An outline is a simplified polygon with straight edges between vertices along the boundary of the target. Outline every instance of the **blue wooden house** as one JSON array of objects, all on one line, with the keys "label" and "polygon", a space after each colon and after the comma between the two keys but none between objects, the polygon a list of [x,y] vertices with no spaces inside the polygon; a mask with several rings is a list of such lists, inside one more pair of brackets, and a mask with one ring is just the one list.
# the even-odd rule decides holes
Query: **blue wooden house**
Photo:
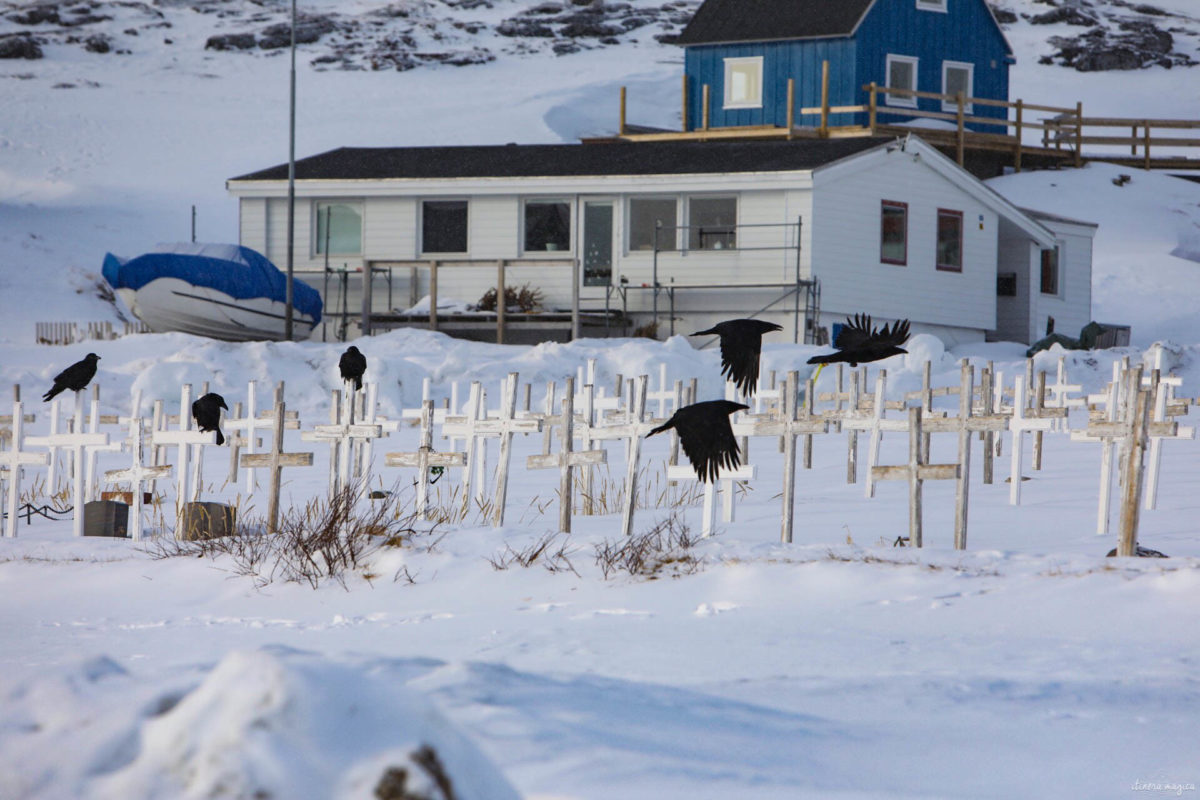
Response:
[{"label": "blue wooden house", "polygon": [[[868,96],[863,87],[871,82],[886,87],[1007,101],[1012,51],[985,0],[706,0],[677,40],[685,49],[687,129],[698,130],[704,123],[704,85],[709,87],[708,127],[787,125],[787,80],[794,79],[795,125],[817,125],[815,116],[800,114],[798,109],[822,105],[822,61],[829,61],[828,106],[864,105]],[[903,122],[913,117],[886,112],[910,110],[956,112],[955,104],[936,99],[879,94],[879,124]],[[867,125],[866,113],[840,113],[829,117],[829,125]],[[1005,117],[1006,108],[976,104],[964,113],[978,117]]]}]

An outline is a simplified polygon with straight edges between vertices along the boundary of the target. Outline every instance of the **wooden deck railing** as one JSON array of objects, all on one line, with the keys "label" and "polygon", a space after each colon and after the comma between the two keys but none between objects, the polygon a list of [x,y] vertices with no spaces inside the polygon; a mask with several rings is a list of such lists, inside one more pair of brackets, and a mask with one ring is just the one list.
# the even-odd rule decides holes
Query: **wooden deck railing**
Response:
[{"label": "wooden deck railing", "polygon": [[[967,146],[1001,150],[1012,148],[1015,169],[1020,171],[1023,152],[1039,151],[1050,156],[1059,153],[1079,166],[1083,163],[1083,146],[1130,147],[1130,156],[1101,153],[1087,155],[1087,159],[1136,163],[1140,149],[1142,165],[1148,169],[1152,166],[1151,150],[1200,148],[1200,138],[1164,135],[1164,131],[1200,131],[1200,120],[1083,117],[1082,102],[1071,108],[1017,101],[1011,101],[891,88],[871,83],[862,87],[867,94],[866,104],[834,106],[829,105],[829,63],[823,62],[821,81],[821,106],[796,107],[794,79],[788,79],[785,124],[711,127],[711,89],[707,83],[701,87],[701,126],[693,131],[688,128],[688,80],[684,75],[682,91],[683,122],[681,131],[654,131],[634,132],[626,126],[626,92],[621,88],[619,137],[644,141],[689,139],[786,138],[873,135],[892,126],[878,123],[879,114],[953,122],[953,130],[922,129],[922,135],[945,142],[950,135],[961,166]],[[888,96],[937,100],[955,110],[931,111],[887,104]],[[866,113],[867,125],[835,126],[830,124],[831,114]],[[1006,108],[1004,117],[991,117],[967,112],[977,107]],[[1088,127],[1129,129],[1129,136],[1087,132]],[[1042,131],[1041,148],[1023,142],[1027,131]],[[817,116],[816,126],[798,126],[797,119]],[[1176,157],[1168,159],[1172,166],[1189,165],[1191,158]],[[968,126],[1002,128],[1002,133],[971,130]]]}]

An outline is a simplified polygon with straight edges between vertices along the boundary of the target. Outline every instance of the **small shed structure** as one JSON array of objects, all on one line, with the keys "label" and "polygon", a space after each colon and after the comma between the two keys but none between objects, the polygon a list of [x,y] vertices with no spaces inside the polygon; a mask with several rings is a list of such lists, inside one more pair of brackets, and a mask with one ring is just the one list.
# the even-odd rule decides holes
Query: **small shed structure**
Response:
[{"label": "small shed structure", "polygon": [[[934,332],[950,345],[998,334],[1029,343],[1051,314],[1068,327],[1090,316],[1090,278],[1090,237],[1095,227],[1023,212],[918,137],[894,138],[377,148],[342,148],[296,161],[296,274],[320,287],[327,266],[352,274],[350,313],[369,312],[372,319],[431,294],[474,302],[504,274],[507,285],[530,284],[542,291],[547,307],[580,311],[623,310],[632,324],[614,335],[657,321],[657,336],[692,332],[722,319],[755,315],[781,324],[795,341],[820,342],[847,315],[867,311],[880,322],[909,318],[914,331]],[[286,256],[287,164],[232,178],[226,187],[239,201],[240,241],[282,265]],[[1044,293],[1044,251],[1059,248],[1060,293]],[[388,305],[380,276],[392,277],[393,303]],[[327,316],[337,317],[338,298],[325,296]],[[1004,281],[1015,274],[1019,291],[1010,294]]]},{"label": "small shed structure", "polygon": [[[708,86],[708,127],[788,125],[787,90],[789,78],[795,81],[795,108],[860,105],[868,101],[864,86],[871,83],[890,88],[1007,101],[1013,52],[986,0],[705,0],[677,40],[685,49],[688,130],[700,129],[705,122],[704,87]],[[942,100],[890,93],[884,96],[879,123],[902,122],[911,118],[885,114],[888,107],[955,112],[955,106]],[[832,114],[830,125],[866,125],[865,112]],[[963,109],[973,116],[1005,118],[1006,108],[980,105]],[[822,64],[829,63],[828,96],[822,97]],[[796,125],[815,125],[817,120],[797,117]]]}]

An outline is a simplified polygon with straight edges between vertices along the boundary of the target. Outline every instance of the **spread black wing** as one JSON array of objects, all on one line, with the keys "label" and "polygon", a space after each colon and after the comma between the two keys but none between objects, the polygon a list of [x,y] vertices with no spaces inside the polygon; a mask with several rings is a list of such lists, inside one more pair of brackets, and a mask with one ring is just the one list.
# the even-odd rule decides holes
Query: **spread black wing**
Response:
[{"label": "spread black wing", "polygon": [[747,406],[726,401],[709,401],[686,407],[675,413],[673,421],[683,449],[701,482],[711,482],[717,480],[720,469],[735,469],[741,464],[737,442],[733,434],[728,414]]},{"label": "spread black wing", "polygon": [[766,333],[781,330],[781,326],[774,323],[751,319],[739,319],[722,322],[707,331],[703,331],[696,335],[715,333],[719,335],[722,364],[722,374],[735,384],[744,395],[753,396],[759,378],[762,335]]}]

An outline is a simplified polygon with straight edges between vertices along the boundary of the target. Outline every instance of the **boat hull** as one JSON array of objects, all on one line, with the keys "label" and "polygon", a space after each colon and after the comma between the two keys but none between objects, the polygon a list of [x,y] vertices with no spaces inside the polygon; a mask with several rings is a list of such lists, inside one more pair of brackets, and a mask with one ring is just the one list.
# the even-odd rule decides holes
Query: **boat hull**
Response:
[{"label": "boat hull", "polygon": [[[285,304],[265,297],[239,299],[209,287],[199,286],[176,278],[159,277],[136,289],[122,288],[116,291],[135,316],[155,332],[181,332],[228,341],[281,341],[285,339]],[[293,309],[293,340],[309,339],[316,322],[312,317]]]}]

